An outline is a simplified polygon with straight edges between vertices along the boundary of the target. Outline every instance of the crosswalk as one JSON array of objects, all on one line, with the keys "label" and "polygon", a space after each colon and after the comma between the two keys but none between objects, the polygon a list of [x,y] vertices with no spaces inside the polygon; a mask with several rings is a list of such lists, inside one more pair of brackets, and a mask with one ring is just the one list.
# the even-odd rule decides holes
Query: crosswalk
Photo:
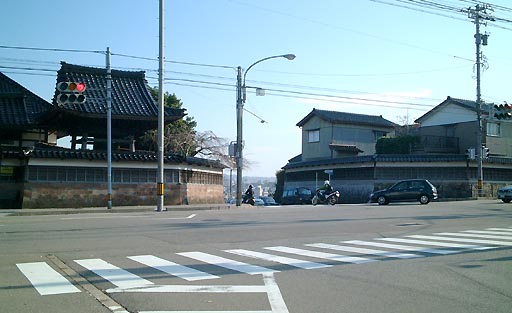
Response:
[{"label": "crosswalk", "polygon": [[[222,250],[212,253],[193,251],[176,253],[176,260],[150,255],[141,255],[127,256],[126,258],[143,266],[151,268],[165,274],[188,282],[219,279],[223,268],[227,274],[232,271],[252,275],[271,275],[285,267],[308,270],[327,268],[344,264],[361,264],[399,259],[404,260],[460,253],[473,250],[479,251],[512,246],[512,227],[495,227],[482,230],[465,230],[457,232],[441,232],[428,235],[410,235],[402,237],[376,238],[372,240],[349,240],[326,243],[306,243],[300,246],[272,246],[255,249],[234,249]],[[73,262],[116,287],[109,289],[117,292],[161,287],[149,280],[99,258],[93,259],[78,259]],[[45,262],[17,263],[18,268],[39,294],[45,295],[81,292],[73,283]],[[194,266],[188,266],[176,263],[184,258],[193,261]],[[279,266],[260,266],[246,260],[263,261],[267,264],[275,264]],[[214,274],[205,271],[203,265],[213,266],[217,269]]]}]

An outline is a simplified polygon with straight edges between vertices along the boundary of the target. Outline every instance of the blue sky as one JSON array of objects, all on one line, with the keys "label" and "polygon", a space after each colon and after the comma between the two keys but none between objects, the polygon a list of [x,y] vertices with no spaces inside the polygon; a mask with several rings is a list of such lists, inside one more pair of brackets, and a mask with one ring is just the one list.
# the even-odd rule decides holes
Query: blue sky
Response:
[{"label": "blue sky", "polygon": [[[412,122],[449,96],[472,100],[476,99],[475,60],[475,26],[466,14],[437,11],[433,14],[397,7],[401,2],[394,0],[382,0],[396,5],[388,5],[369,0],[293,0],[166,0],[165,5],[165,90],[175,94],[182,100],[187,111],[197,122],[199,131],[210,131],[230,141],[236,140],[235,82],[237,65],[245,69],[254,62],[268,56],[292,53],[298,56],[292,62],[282,58],[268,60],[257,65],[247,73],[247,85],[267,89],[263,98],[249,91],[245,108],[269,123],[263,123],[249,112],[244,112],[245,155],[254,165],[243,173],[250,176],[272,176],[293,157],[301,153],[301,130],[295,125],[314,108],[382,116],[396,123]],[[126,70],[145,70],[150,86],[157,86],[158,52],[158,0],[90,0],[81,2],[18,0],[2,2],[0,13],[0,70],[46,100],[51,101],[60,60],[75,64],[100,67],[105,66],[105,54],[11,49],[5,47],[22,47],[103,51],[109,46],[112,52],[112,68]],[[512,65],[512,22],[495,24],[506,29],[491,26],[482,27],[481,31],[490,33],[489,44],[482,49],[488,68],[482,74],[482,96],[485,101],[500,103],[512,100],[509,94],[509,69]],[[512,20],[512,2],[493,0],[495,16]],[[448,0],[433,1],[462,9],[474,6],[474,1]],[[153,59],[130,58],[120,55],[126,55]]]}]

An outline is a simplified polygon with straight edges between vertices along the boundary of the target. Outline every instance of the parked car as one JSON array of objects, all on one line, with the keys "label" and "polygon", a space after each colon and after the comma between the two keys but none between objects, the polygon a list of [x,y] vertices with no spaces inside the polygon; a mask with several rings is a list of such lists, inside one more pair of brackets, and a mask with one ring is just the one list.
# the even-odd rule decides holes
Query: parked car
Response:
[{"label": "parked car", "polygon": [[285,205],[296,204],[311,204],[311,200],[313,196],[313,194],[311,190],[307,188],[303,187],[287,189],[283,192],[282,200],[281,198],[281,204]]},{"label": "parked car", "polygon": [[508,203],[512,201],[512,185],[508,185],[498,189],[497,194],[497,198],[502,200],[503,202]]},{"label": "parked car", "polygon": [[260,198],[259,197],[255,197],[254,200],[254,206],[265,206],[265,202]]},{"label": "parked car", "polygon": [[380,205],[385,205],[391,202],[418,201],[422,204],[426,204],[433,200],[438,198],[437,189],[428,180],[422,179],[414,179],[412,180],[404,180],[398,182],[386,189],[374,192],[370,196],[370,202],[379,204]]},{"label": "parked car", "polygon": [[275,206],[279,205],[274,199],[274,198],[267,196],[260,196],[262,197],[257,197],[259,198],[263,201],[265,206]]}]

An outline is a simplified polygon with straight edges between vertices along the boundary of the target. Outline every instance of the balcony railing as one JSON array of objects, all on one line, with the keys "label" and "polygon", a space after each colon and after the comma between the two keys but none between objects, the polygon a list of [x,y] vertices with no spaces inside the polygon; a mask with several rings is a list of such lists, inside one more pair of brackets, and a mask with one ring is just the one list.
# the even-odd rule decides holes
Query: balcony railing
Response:
[{"label": "balcony railing", "polygon": [[459,153],[459,137],[438,136],[428,135],[420,136],[420,142],[416,144],[412,147],[412,152],[419,153],[455,153],[453,154]]}]

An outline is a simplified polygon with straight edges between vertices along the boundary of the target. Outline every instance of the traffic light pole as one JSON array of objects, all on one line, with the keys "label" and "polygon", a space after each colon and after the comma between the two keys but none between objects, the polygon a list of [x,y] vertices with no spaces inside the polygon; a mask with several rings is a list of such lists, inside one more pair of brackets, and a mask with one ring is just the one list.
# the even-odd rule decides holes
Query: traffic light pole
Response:
[{"label": "traffic light pole", "polygon": [[106,68],[107,72],[106,81],[106,93],[107,115],[107,176],[108,186],[107,205],[107,209],[112,209],[112,134],[111,130],[112,100],[112,83],[111,70],[110,59],[111,55],[109,46],[107,47],[106,56]]}]

